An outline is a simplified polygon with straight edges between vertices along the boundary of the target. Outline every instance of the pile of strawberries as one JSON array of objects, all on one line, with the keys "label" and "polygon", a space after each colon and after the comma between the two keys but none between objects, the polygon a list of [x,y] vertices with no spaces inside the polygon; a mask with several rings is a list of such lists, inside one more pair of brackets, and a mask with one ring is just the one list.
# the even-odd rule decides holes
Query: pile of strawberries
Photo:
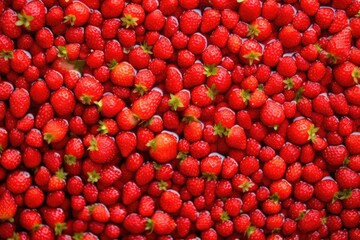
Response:
[{"label": "pile of strawberries", "polygon": [[352,0],[102,0],[0,0],[0,240],[92,240],[195,239],[214,240],[221,239],[276,240],[360,240],[360,0]]}]

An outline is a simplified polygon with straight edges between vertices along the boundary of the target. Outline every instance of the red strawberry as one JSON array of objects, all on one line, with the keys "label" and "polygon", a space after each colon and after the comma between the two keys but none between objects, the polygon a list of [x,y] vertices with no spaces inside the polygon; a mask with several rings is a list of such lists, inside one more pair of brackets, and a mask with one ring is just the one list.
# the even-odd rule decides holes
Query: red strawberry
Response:
[{"label": "red strawberry", "polygon": [[280,124],[285,120],[285,114],[282,106],[278,103],[274,101],[270,101],[268,100],[263,106],[260,114],[260,118],[261,120],[266,126],[273,127],[277,129]]},{"label": "red strawberry", "polygon": [[0,190],[0,218],[2,221],[9,220],[14,217],[15,214],[17,209],[17,204],[16,206],[15,200],[11,193],[3,187],[1,187]]},{"label": "red strawberry", "polygon": [[67,6],[64,13],[65,17],[64,16],[65,23],[69,23],[71,26],[75,26],[77,27],[82,26],[86,24],[90,16],[90,10],[84,3],[75,1],[68,6]]},{"label": "red strawberry", "polygon": [[89,105],[95,102],[95,101],[99,101],[102,96],[104,89],[100,82],[93,77],[89,76],[85,76],[81,78],[80,78],[78,82],[76,84],[74,91],[76,98],[84,104],[88,104]]},{"label": "red strawberry", "polygon": [[117,150],[116,144],[114,139],[107,135],[99,134],[97,135],[91,139],[89,148],[88,149],[89,151],[89,155],[90,159],[96,163],[105,163],[110,161],[116,156]]},{"label": "red strawberry", "polygon": [[249,22],[253,21],[259,17],[261,13],[261,5],[259,0],[241,0],[240,2],[239,10],[240,18],[245,22]]},{"label": "red strawberry", "polygon": [[231,127],[228,132],[225,139],[226,144],[233,148],[244,150],[246,149],[246,135],[244,130],[241,126],[235,125]]},{"label": "red strawberry", "polygon": [[334,77],[336,82],[342,86],[345,87],[350,87],[355,85],[359,82],[360,76],[360,69],[354,64],[350,62],[345,62],[340,65],[335,67],[333,71]]},{"label": "red strawberry", "polygon": [[327,55],[327,59],[330,64],[340,64],[346,61],[349,55],[350,50],[351,46],[351,30],[347,28],[345,28],[345,29],[333,36],[329,41],[326,46]]},{"label": "red strawberry", "polygon": [[111,81],[116,85],[118,85],[122,87],[129,87],[133,85],[135,75],[135,71],[132,65],[131,65],[127,62],[122,62],[118,64],[117,64],[112,68],[111,75]]},{"label": "red strawberry", "polygon": [[322,223],[321,220],[320,213],[318,210],[314,210],[312,209],[303,214],[298,222],[298,227],[301,233],[306,233],[312,232],[320,228]]},{"label": "red strawberry", "polygon": [[151,148],[150,149],[149,152],[151,157],[156,161],[160,163],[165,163],[170,161],[176,158],[177,154],[177,138],[173,135],[169,133],[165,132],[158,134],[155,138],[147,143],[147,146]]},{"label": "red strawberry", "polygon": [[131,109],[131,110],[136,118],[140,120],[147,120],[151,118],[155,113],[161,102],[162,97],[162,93],[156,89],[154,89],[150,91],[150,92],[143,96],[139,98],[132,104]]},{"label": "red strawberry", "polygon": [[154,231],[157,234],[162,235],[171,234],[175,229],[176,228],[176,224],[172,217],[166,213],[165,213],[161,211],[156,211],[153,216],[149,219],[147,221],[146,226],[146,230]]},{"label": "red strawberry", "polygon": [[9,100],[10,108],[10,110],[13,116],[19,118],[23,117],[26,114],[30,107],[30,97],[28,92],[26,89],[20,88],[22,89],[15,89],[12,93]]},{"label": "red strawberry", "polygon": [[48,144],[52,143],[56,143],[62,141],[65,137],[67,133],[68,129],[68,124],[66,120],[58,118],[53,118],[55,119],[52,119],[46,123],[42,130],[42,135],[43,133],[44,138],[48,143]]},{"label": "red strawberry", "polygon": [[26,4],[18,15],[19,20],[16,23],[17,26],[23,26],[28,30],[33,32],[37,31],[43,27],[44,27],[45,23],[45,17],[46,9],[44,5],[41,1],[33,1]]},{"label": "red strawberry", "polygon": [[309,120],[305,119],[299,119],[290,124],[287,130],[287,136],[290,141],[291,142],[298,145],[302,145],[308,142],[309,140],[313,141],[314,138],[315,140],[315,135],[318,130]]}]

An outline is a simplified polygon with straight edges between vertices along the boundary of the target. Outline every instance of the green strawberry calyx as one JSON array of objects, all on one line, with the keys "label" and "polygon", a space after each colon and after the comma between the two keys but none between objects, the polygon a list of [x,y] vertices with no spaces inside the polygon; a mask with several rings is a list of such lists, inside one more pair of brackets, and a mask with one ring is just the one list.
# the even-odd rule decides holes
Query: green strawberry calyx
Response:
[{"label": "green strawberry calyx", "polygon": [[177,154],[176,158],[181,160],[180,163],[186,159],[187,157],[187,153],[185,152],[181,152],[181,151]]},{"label": "green strawberry calyx", "polygon": [[153,139],[149,141],[146,145],[147,147],[154,148],[156,147],[156,139]]},{"label": "green strawberry calyx", "polygon": [[206,76],[207,77],[213,76],[217,75],[218,69],[214,64],[210,64],[212,65],[204,65],[204,73]]},{"label": "green strawberry calyx", "polygon": [[0,58],[3,58],[4,60],[8,60],[13,58],[13,51],[7,51],[5,50],[0,53]]},{"label": "green strawberry calyx", "polygon": [[122,21],[122,25],[126,27],[127,28],[134,27],[138,25],[137,23],[138,19],[139,18],[133,17],[129,14],[124,14],[124,17],[121,18]]},{"label": "green strawberry calyx", "polygon": [[65,222],[59,222],[55,224],[55,235],[61,235],[63,231],[63,230],[67,229],[67,226]]},{"label": "green strawberry calyx", "polygon": [[55,174],[56,177],[62,180],[65,180],[68,174],[68,173],[65,172],[63,168],[60,168]]},{"label": "green strawberry calyx", "polygon": [[249,65],[252,65],[256,59],[257,62],[258,61],[260,60],[260,56],[261,56],[263,55],[259,52],[254,51],[250,51],[248,54],[244,54],[243,57],[243,58],[248,59],[249,63]]},{"label": "green strawberry calyx", "polygon": [[249,238],[254,232],[256,228],[255,226],[250,226],[252,225],[248,226],[245,232],[245,235]]},{"label": "green strawberry calyx", "polygon": [[64,17],[64,23],[68,23],[72,26],[74,25],[76,20],[76,16],[71,14],[70,14]]},{"label": "green strawberry calyx", "polygon": [[23,10],[23,13],[20,13],[17,15],[18,19],[15,23],[16,26],[24,26],[27,30],[31,30],[30,23],[34,18],[33,16],[28,16]]},{"label": "green strawberry calyx", "polygon": [[226,126],[223,126],[220,122],[218,123],[214,126],[214,135],[217,135],[222,138],[222,137],[227,136],[229,135],[230,131],[230,129],[225,127]]},{"label": "green strawberry calyx", "polygon": [[180,98],[172,94],[170,94],[170,100],[168,101],[169,107],[170,105],[171,110],[176,111],[177,111],[178,108],[184,107],[183,103],[182,103]]},{"label": "green strawberry calyx", "polygon": [[66,154],[65,156],[64,154],[64,159],[67,165],[72,165],[76,164],[76,158],[75,156],[70,154]]},{"label": "green strawberry calyx", "polygon": [[150,235],[153,231],[154,227],[154,221],[152,219],[148,218],[146,221],[146,225],[145,229],[146,231],[150,231],[149,233]]},{"label": "green strawberry calyx", "polygon": [[248,192],[249,190],[253,185],[250,181],[245,181],[238,186],[241,190],[242,188],[242,192]]},{"label": "green strawberry calyx", "polygon": [[54,134],[50,133],[45,133],[43,139],[44,137],[45,142],[46,141],[49,145],[55,137]]},{"label": "green strawberry calyx", "polygon": [[355,83],[357,84],[359,83],[360,75],[360,69],[356,67],[352,72],[352,76]]},{"label": "green strawberry calyx", "polygon": [[75,240],[82,240],[84,235],[84,233],[75,233],[72,238]]},{"label": "green strawberry calyx", "polygon": [[137,93],[142,96],[148,91],[146,87],[144,85],[140,84],[135,84],[135,87],[133,91],[135,93]]},{"label": "green strawberry calyx", "polygon": [[94,184],[95,183],[99,181],[100,177],[100,173],[96,172],[96,170],[92,170],[94,171],[88,172],[87,171],[88,177],[87,181]]},{"label": "green strawberry calyx", "polygon": [[219,92],[216,88],[216,85],[215,84],[211,84],[213,85],[209,88],[210,87],[207,87],[208,91],[207,92],[207,96],[210,97],[211,100],[213,101],[218,93]]},{"label": "green strawberry calyx", "polygon": [[99,127],[98,126],[97,131],[101,134],[107,134],[109,132],[107,127],[105,123],[104,122],[100,120],[99,123],[98,121]]},{"label": "green strawberry calyx", "polygon": [[90,105],[91,104],[91,100],[93,97],[92,95],[84,94],[80,97],[81,102],[84,104]]},{"label": "green strawberry calyx", "polygon": [[313,123],[308,131],[308,140],[310,140],[314,143],[316,138],[316,134],[319,129],[320,128],[315,127],[315,126]]},{"label": "green strawberry calyx", "polygon": [[90,146],[88,148],[89,151],[98,151],[99,149],[97,145],[97,141],[95,137],[93,137],[90,142]]},{"label": "green strawberry calyx", "polygon": [[248,30],[249,30],[247,34],[248,37],[254,38],[254,37],[259,35],[260,34],[260,30],[259,30],[257,25],[256,24],[254,25],[248,25]]},{"label": "green strawberry calyx", "polygon": [[165,191],[167,190],[168,185],[165,181],[161,180],[158,182],[158,186],[160,190]]},{"label": "green strawberry calyx", "polygon": [[220,215],[220,218],[223,223],[224,222],[230,219],[229,215],[226,211],[224,212]]},{"label": "green strawberry calyx", "polygon": [[153,46],[149,46],[145,41],[144,43],[140,45],[140,47],[144,52],[149,54],[153,54],[152,50]]}]

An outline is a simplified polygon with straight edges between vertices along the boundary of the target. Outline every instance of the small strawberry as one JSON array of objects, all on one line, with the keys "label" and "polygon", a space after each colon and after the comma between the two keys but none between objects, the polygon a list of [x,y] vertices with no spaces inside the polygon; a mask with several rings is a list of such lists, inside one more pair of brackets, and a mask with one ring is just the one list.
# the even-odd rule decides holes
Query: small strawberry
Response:
[{"label": "small strawberry", "polygon": [[[256,40],[253,40],[249,39],[251,40],[246,40],[242,45],[240,49],[240,53],[239,54],[242,61],[246,64],[253,65],[251,64],[259,63],[261,59],[262,55],[262,49],[260,45]],[[246,0],[249,1],[253,1],[251,0]]]},{"label": "small strawberry", "polygon": [[336,194],[338,193],[339,189],[337,182],[336,182],[332,179],[322,179],[322,180],[316,183],[314,187],[314,193],[317,198],[322,201],[326,202],[330,202],[334,199],[336,198]]},{"label": "small strawberry", "polygon": [[142,24],[144,22],[145,18],[145,14],[144,10],[142,6],[138,4],[129,4],[127,5],[126,5],[123,11],[123,17],[121,18],[122,24],[122,25],[126,27],[126,28],[135,27]]}]

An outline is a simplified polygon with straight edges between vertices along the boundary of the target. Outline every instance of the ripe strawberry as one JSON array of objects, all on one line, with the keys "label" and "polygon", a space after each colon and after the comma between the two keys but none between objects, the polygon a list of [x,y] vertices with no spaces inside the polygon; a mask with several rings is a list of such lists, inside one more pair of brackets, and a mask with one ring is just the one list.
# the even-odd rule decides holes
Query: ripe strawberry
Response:
[{"label": "ripe strawberry", "polygon": [[220,24],[220,20],[221,16],[219,11],[214,9],[207,9],[209,10],[205,10],[203,14],[201,23],[200,28],[200,32],[205,33],[209,32],[213,30]]},{"label": "ripe strawberry", "polygon": [[89,151],[89,155],[90,159],[96,163],[105,163],[111,161],[115,156],[117,152],[117,149],[115,141],[113,138],[107,135],[97,134],[99,135],[93,136],[90,142],[90,145],[88,149]]},{"label": "ripe strawberry", "polygon": [[350,62],[345,62],[335,67],[333,73],[334,73],[334,77],[337,83],[344,87],[349,87],[353,86],[358,83],[358,82],[360,78],[360,70],[357,66]]},{"label": "ripe strawberry", "polygon": [[312,142],[315,137],[315,135],[318,130],[309,120],[305,119],[299,119],[290,124],[287,130],[287,136],[290,141],[291,142],[298,145],[302,145],[306,143],[310,140],[311,140]]},{"label": "ripe strawberry", "polygon": [[348,168],[342,167],[338,169],[335,174],[335,178],[340,188],[345,189],[349,189],[358,188],[360,183],[360,176],[354,171]]},{"label": "ripe strawberry", "polygon": [[105,0],[101,5],[101,12],[105,19],[106,18],[115,18],[120,16],[125,6],[125,1],[121,0],[115,0],[117,1],[109,0]]},{"label": "ripe strawberry", "polygon": [[286,164],[284,160],[281,157],[277,156],[271,160],[266,162],[263,168],[264,174],[266,177],[272,180],[275,180],[279,179],[284,176],[286,169]]},{"label": "ripe strawberry", "polygon": [[180,195],[176,192],[174,191],[168,190],[164,192],[163,192],[160,197],[160,206],[165,212],[170,213],[175,213],[179,211],[182,205],[182,200],[180,199]]},{"label": "ripe strawberry", "polygon": [[176,158],[177,154],[177,138],[173,135],[169,133],[165,132],[158,134],[155,138],[147,143],[147,146],[151,148],[149,152],[151,157],[156,161],[160,163],[165,163],[170,161]]},{"label": "ripe strawberry", "polygon": [[89,76],[85,76],[81,78],[80,78],[78,82],[76,84],[74,91],[76,98],[84,104],[88,104],[89,105],[99,100],[102,96],[104,89],[100,82],[94,78]]},{"label": "ripe strawberry", "polygon": [[323,179],[315,184],[314,189],[314,193],[316,197],[320,200],[325,202],[329,202],[333,200],[336,196],[336,194],[339,190],[338,185],[334,180],[330,179]]},{"label": "ripe strawberry", "polygon": [[68,129],[68,124],[66,120],[59,118],[56,118],[52,119],[46,123],[42,130],[42,135],[43,133],[44,138],[48,143],[48,144],[52,143],[56,143],[62,141],[65,137],[67,133]]},{"label": "ripe strawberry", "polygon": [[330,64],[340,64],[346,61],[348,57],[351,46],[351,30],[347,28],[345,28],[345,29],[333,36],[329,41],[326,46],[327,55],[327,59]]},{"label": "ripe strawberry", "polygon": [[90,16],[90,10],[84,3],[80,2],[74,2],[69,5],[66,8],[64,12],[65,18],[64,16],[65,23],[69,23],[72,26],[78,27],[86,24]]},{"label": "ripe strawberry", "polygon": [[225,139],[226,144],[233,148],[244,150],[246,149],[246,134],[244,130],[241,126],[235,125],[231,127],[228,132]]},{"label": "ripe strawberry", "polygon": [[348,152],[346,148],[344,146],[340,145],[338,146],[329,146],[325,148],[323,152],[323,156],[327,163],[332,166],[341,166],[346,160],[347,155],[348,157]]},{"label": "ripe strawberry", "polygon": [[156,89],[154,89],[150,91],[150,92],[143,96],[139,98],[132,104],[131,109],[135,117],[136,118],[140,120],[147,120],[151,118],[155,113],[161,102],[162,97],[162,93]]},{"label": "ripe strawberry", "polygon": [[55,92],[51,95],[50,102],[56,113],[61,116],[65,116],[69,115],[74,111],[75,105],[75,99],[74,95],[69,89],[65,88],[60,88]]},{"label": "ripe strawberry", "polygon": [[270,127],[274,127],[276,130],[280,124],[285,120],[285,116],[283,108],[279,103],[272,101],[267,101],[263,106],[261,111],[260,118],[262,122],[266,125]]},{"label": "ripe strawberry", "polygon": [[9,220],[14,217],[17,209],[17,204],[16,206],[15,200],[13,196],[8,190],[3,187],[0,190],[0,219],[4,221],[7,220]]},{"label": "ripe strawberry", "polygon": [[314,210],[312,209],[308,211],[301,216],[300,220],[298,220],[298,227],[301,233],[306,233],[312,232],[320,228],[322,223],[321,222],[320,212],[318,210]]},{"label": "ripe strawberry", "polygon": [[253,21],[259,17],[261,13],[261,8],[260,1],[256,0],[241,0],[240,3],[239,11],[240,17],[244,22],[248,22],[248,23]]},{"label": "ripe strawberry", "polygon": [[2,13],[1,18],[1,29],[3,33],[4,34],[9,37],[14,39],[20,37],[21,33],[22,33],[22,29],[21,27],[16,25],[16,23],[18,20],[17,13],[13,10],[9,8]]},{"label": "ripe strawberry", "polygon": [[33,1],[26,4],[18,15],[19,20],[16,22],[16,26],[23,26],[28,30],[34,32],[40,30],[45,24],[45,17],[46,9],[44,5],[41,1]]},{"label": "ripe strawberry", "polygon": [[[242,45],[240,49],[240,53],[239,54],[241,59],[245,64],[249,64],[250,65],[259,63],[260,59],[261,61],[262,53],[262,49],[260,45],[257,41],[253,40],[249,39],[251,40],[246,40]],[[249,1],[254,1],[252,0],[246,0]]]},{"label": "ripe strawberry", "polygon": [[152,217],[146,221],[146,230],[154,231],[157,234],[161,235],[170,234],[175,230],[176,226],[176,224],[174,220],[168,214],[161,211],[156,211]]},{"label": "ripe strawberry", "polygon": [[47,225],[43,225],[41,224],[37,227],[39,228],[34,229],[33,233],[32,231],[31,239],[35,240],[48,239],[53,239],[55,238],[53,230]]},{"label": "ripe strawberry", "polygon": [[124,87],[129,87],[133,85],[135,75],[135,71],[133,67],[127,62],[121,62],[113,67],[111,71],[111,81],[116,85],[118,85]]},{"label": "ripe strawberry", "polygon": [[122,25],[126,27],[126,28],[135,27],[142,24],[144,22],[145,18],[145,14],[144,10],[142,6],[138,4],[129,4],[127,5],[126,5],[123,11],[123,17],[121,18],[122,22]]}]

